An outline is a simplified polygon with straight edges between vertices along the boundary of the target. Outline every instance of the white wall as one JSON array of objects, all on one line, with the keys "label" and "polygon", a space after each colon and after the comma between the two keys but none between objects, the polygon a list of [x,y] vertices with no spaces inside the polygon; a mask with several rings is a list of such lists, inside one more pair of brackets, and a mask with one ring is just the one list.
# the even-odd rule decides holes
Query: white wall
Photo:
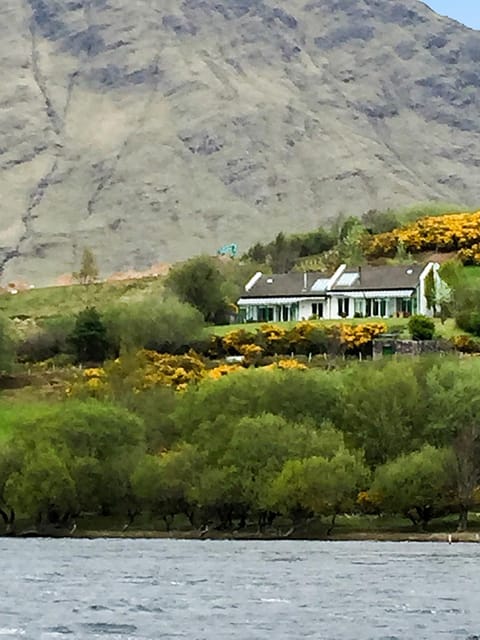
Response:
[{"label": "white wall", "polygon": [[308,320],[312,315],[312,304],[323,304],[323,318],[328,320],[327,311],[327,300],[313,298],[299,302],[299,320],[303,319]]}]

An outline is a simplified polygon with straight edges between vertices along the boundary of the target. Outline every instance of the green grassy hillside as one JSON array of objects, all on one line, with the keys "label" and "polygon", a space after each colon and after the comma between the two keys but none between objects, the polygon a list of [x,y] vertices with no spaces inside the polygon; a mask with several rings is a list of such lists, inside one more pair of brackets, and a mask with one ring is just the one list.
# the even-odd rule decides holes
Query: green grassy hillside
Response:
[{"label": "green grassy hillside", "polygon": [[96,283],[87,285],[62,286],[34,289],[22,292],[15,295],[7,294],[0,296],[0,310],[10,317],[28,316],[37,319],[63,314],[74,314],[87,306],[94,306],[100,309],[105,308],[114,303],[123,302],[138,302],[151,297],[155,298],[161,296],[163,292],[163,278],[159,277],[125,281]]}]

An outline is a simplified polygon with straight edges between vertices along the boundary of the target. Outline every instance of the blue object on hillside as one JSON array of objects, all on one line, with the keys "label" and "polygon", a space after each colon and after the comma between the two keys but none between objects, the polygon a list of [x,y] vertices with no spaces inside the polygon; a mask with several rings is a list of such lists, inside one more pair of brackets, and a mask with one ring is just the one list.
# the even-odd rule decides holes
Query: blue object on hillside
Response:
[{"label": "blue object on hillside", "polygon": [[218,248],[217,254],[223,256],[229,255],[233,258],[236,257],[238,250],[237,244],[233,243],[224,246],[219,249]]}]

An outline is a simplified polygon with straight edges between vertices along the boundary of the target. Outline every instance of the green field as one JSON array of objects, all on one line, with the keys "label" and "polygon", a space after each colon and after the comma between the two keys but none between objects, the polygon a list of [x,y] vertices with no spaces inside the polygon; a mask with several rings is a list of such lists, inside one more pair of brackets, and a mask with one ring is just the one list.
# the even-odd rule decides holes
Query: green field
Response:
[{"label": "green field", "polygon": [[15,295],[7,294],[0,296],[0,310],[10,317],[28,317],[39,319],[59,315],[75,314],[87,306],[94,306],[101,310],[115,303],[126,303],[142,301],[150,297],[156,298],[163,296],[163,277],[150,277],[141,279],[126,281],[95,283],[87,285],[60,286],[37,289],[21,292]]},{"label": "green field", "polygon": [[49,405],[45,403],[29,402],[18,403],[15,399],[8,400],[3,399],[0,403],[0,443],[4,442],[10,435],[15,425],[23,424],[34,418],[37,419],[39,415],[47,414],[50,410]]},{"label": "green field", "polygon": [[472,286],[475,285],[480,285],[480,266],[469,266],[463,268],[462,272],[462,276],[464,284]]}]

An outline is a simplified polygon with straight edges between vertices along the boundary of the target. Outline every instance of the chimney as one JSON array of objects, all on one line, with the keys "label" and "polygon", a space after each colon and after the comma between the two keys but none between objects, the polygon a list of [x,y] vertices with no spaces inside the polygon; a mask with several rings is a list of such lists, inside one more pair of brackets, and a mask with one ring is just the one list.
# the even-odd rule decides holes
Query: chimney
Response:
[{"label": "chimney", "polygon": [[362,271],[362,267],[360,266],[358,268],[358,272],[359,280],[361,283]]},{"label": "chimney", "polygon": [[304,291],[306,291],[308,286],[308,283],[307,272],[304,272],[304,282],[303,287]]}]

